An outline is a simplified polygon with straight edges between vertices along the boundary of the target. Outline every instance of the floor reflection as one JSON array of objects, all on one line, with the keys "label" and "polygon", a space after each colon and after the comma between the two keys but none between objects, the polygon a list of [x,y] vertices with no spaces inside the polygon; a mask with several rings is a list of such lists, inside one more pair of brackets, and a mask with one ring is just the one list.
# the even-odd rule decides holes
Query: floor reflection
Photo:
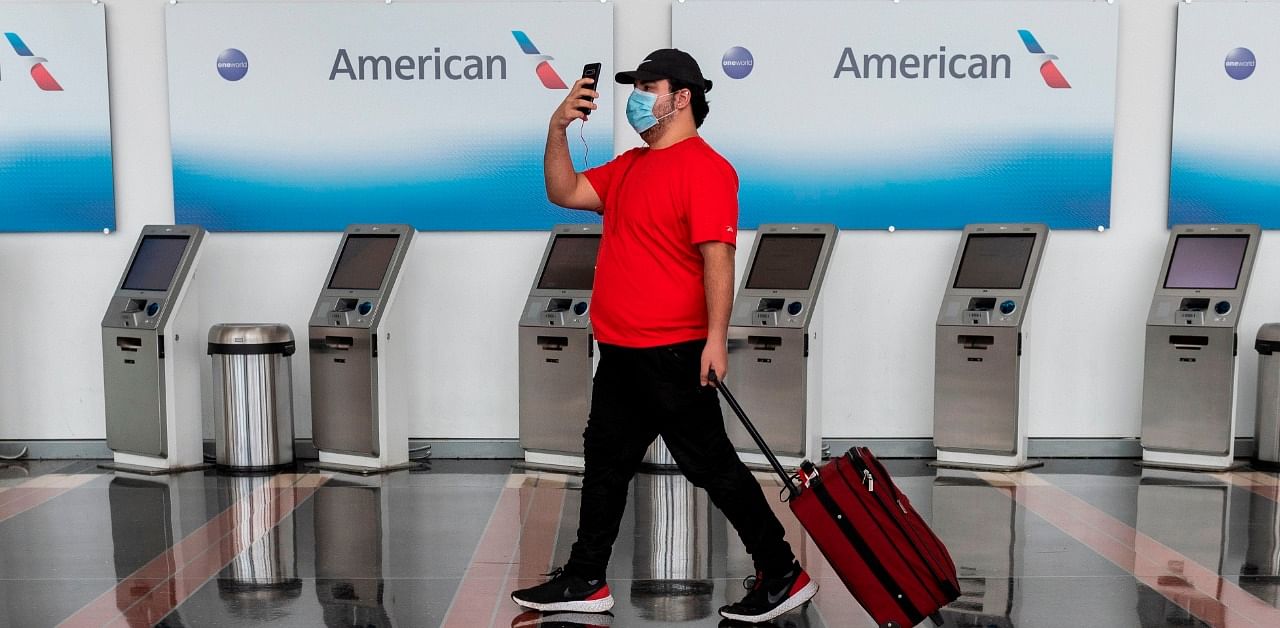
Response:
[{"label": "floor reflection", "polygon": [[391,628],[397,626],[394,617],[394,596],[388,595],[385,577],[385,562],[391,551],[386,528],[389,492],[381,485],[389,476],[341,476],[330,480],[325,490],[317,492],[312,499],[314,503],[316,594],[322,608],[324,625],[328,628]]},{"label": "floor reflection", "polygon": [[[1198,619],[1215,626],[1224,624],[1226,612],[1221,602],[1226,551],[1226,544],[1233,493],[1230,486],[1210,483],[1195,474],[1144,468],[1138,487],[1136,525],[1139,534],[1134,545],[1138,558],[1154,566],[1154,573],[1138,573],[1154,577],[1154,586],[1138,583],[1139,615],[1144,625],[1195,625]],[[1194,562],[1189,566],[1183,556]],[[1173,555],[1172,549],[1182,556]]]},{"label": "floor reflection", "polygon": [[1274,607],[1280,608],[1280,507],[1280,486],[1257,487],[1247,495],[1248,515],[1246,519],[1248,525],[1247,542],[1240,578],[1240,585],[1246,591]]},{"label": "floor reflection", "polygon": [[635,481],[635,547],[633,557],[634,580],[631,585],[631,601],[642,619],[663,623],[696,621],[712,616],[714,584],[711,579],[711,558],[713,551],[711,517],[712,506],[706,492],[696,489],[680,474],[638,474]]},{"label": "floor reflection", "polygon": [[272,512],[276,502],[274,492],[257,490],[267,479],[260,476],[219,476],[217,480],[220,510],[232,508],[236,518],[231,533],[237,546],[249,548],[234,557],[217,579],[218,595],[233,618],[266,622],[279,618],[286,602],[300,598],[303,586],[297,568],[296,521],[290,516],[273,527]]},{"label": "floor reflection", "polygon": [[1010,628],[1014,626],[1012,615],[1016,592],[1015,563],[1020,543],[1016,533],[1019,528],[1018,517],[1026,517],[1013,500],[998,494],[985,482],[967,473],[939,469],[932,486],[932,528],[947,546],[957,567],[962,596],[942,611],[947,625],[959,628]]},{"label": "floor reflection", "polygon": [[[180,528],[181,517],[178,487],[189,480],[180,475],[148,476],[116,472],[108,487],[114,565],[117,582],[122,585],[115,588],[116,606],[122,614],[131,609],[155,587],[155,581],[130,578],[145,566],[149,566],[148,572],[164,577],[175,573],[179,566],[175,556],[169,550],[183,534]],[[156,611],[153,617],[148,610],[145,620],[153,623],[161,621],[169,611]],[[175,612],[175,624],[180,619]]]}]

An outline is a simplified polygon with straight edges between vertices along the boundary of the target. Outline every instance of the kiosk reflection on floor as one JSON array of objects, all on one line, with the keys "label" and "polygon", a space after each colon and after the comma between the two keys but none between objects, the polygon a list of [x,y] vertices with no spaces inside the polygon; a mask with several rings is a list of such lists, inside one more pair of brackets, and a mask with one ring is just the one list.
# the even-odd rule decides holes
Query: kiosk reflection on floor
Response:
[{"label": "kiosk reflection on floor", "polygon": [[394,628],[398,598],[388,589],[386,561],[392,552],[387,526],[390,494],[385,488],[390,476],[359,477],[347,476],[332,481],[314,496],[315,582],[316,595],[323,610],[324,625],[331,628]]},{"label": "kiosk reflection on floor", "polygon": [[[967,472],[939,469],[932,486],[932,528],[946,544],[956,565],[961,587],[961,597],[941,611],[949,628],[1013,628],[1012,613],[1016,594],[1014,572],[1021,541],[1016,535],[1017,530],[1026,528],[1017,521],[1026,517],[1026,510],[1017,508],[1015,502],[991,491],[987,483]],[[973,508],[976,495],[981,501],[981,508]],[[995,525],[995,521],[1007,521],[1007,525]]]},{"label": "kiosk reflection on floor", "polygon": [[[734,304],[729,327],[729,372],[725,383],[731,383],[743,407],[750,411],[753,422],[785,466],[798,466],[803,459],[818,460],[822,458],[821,400],[822,310],[819,306],[820,289],[837,239],[838,227],[824,224],[761,224]],[[730,436],[744,461],[763,466],[766,460],[727,407],[723,411]]]},{"label": "kiosk reflection on floor", "polygon": [[198,291],[195,286],[204,230],[197,226],[150,225],[143,228],[101,323],[107,444],[114,451],[112,467],[143,473],[169,473],[203,466],[200,374],[204,345],[198,319]]},{"label": "kiosk reflection on floor", "polygon": [[[1224,609],[1216,597],[1206,596],[1205,591],[1221,591],[1217,574],[1223,573],[1227,557],[1227,541],[1234,494],[1230,486],[1206,484],[1187,480],[1185,474],[1157,469],[1144,469],[1138,488],[1136,527],[1141,534],[1136,537],[1135,549],[1138,556],[1161,556],[1161,546],[1176,538],[1178,552],[1213,572],[1205,573],[1178,560],[1158,564],[1154,587],[1138,586],[1139,611],[1147,625],[1195,625],[1197,617],[1213,627],[1225,625]],[[1197,612],[1193,615],[1186,608],[1194,608]]]},{"label": "kiosk reflection on floor", "polygon": [[590,307],[597,255],[601,239],[601,225],[580,224],[576,225],[557,225],[553,229],[520,318],[518,337],[519,427],[520,443],[529,464],[582,469],[583,434],[589,413],[592,381],[597,360],[591,326]]},{"label": "kiosk reflection on floor", "polygon": [[1141,444],[1145,464],[1203,470],[1222,470],[1234,466],[1238,338],[1236,332],[1259,241],[1260,228],[1252,225],[1183,225],[1172,228],[1147,321],[1143,389]]},{"label": "kiosk reflection on floor", "polygon": [[381,472],[410,466],[408,447],[408,399],[414,387],[407,362],[409,352],[405,327],[412,324],[397,306],[403,268],[409,256],[416,231],[409,225],[352,225],[344,233],[310,319],[309,334],[313,438],[321,467],[358,472]]},{"label": "kiosk reflection on floor", "polygon": [[938,465],[1005,470],[1028,469],[1027,450],[1029,384],[1025,371],[1027,362],[1023,358],[1026,341],[1023,330],[1040,260],[1050,232],[1044,225],[1020,224],[968,225],[963,232],[936,323],[934,398],[934,437]]}]

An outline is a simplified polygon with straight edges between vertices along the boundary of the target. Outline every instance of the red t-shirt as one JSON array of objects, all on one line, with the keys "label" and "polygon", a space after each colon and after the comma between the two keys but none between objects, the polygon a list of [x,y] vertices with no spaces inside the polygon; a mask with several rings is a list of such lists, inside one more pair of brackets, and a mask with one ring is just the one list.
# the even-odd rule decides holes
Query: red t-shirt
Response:
[{"label": "red t-shirt", "polygon": [[697,245],[707,242],[723,242],[736,246],[738,177],[732,166],[699,137],[692,137],[664,149],[635,148],[604,165],[584,173],[603,203],[603,235],[597,261],[592,303],[592,322],[597,340],[603,343],[635,348],[662,346],[707,338],[708,319],[703,274],[703,258]]}]

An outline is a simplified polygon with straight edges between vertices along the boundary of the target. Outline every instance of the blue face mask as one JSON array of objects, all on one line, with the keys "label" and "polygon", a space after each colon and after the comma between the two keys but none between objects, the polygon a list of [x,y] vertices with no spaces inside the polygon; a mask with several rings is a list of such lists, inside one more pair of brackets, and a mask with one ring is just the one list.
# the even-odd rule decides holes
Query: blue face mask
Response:
[{"label": "blue face mask", "polygon": [[[660,96],[636,89],[631,94],[628,100],[626,111],[628,121],[637,133],[642,133],[652,128],[658,124],[661,118],[653,116],[653,108]],[[664,118],[675,113],[673,111],[661,117]],[[670,96],[670,92],[660,97]]]}]

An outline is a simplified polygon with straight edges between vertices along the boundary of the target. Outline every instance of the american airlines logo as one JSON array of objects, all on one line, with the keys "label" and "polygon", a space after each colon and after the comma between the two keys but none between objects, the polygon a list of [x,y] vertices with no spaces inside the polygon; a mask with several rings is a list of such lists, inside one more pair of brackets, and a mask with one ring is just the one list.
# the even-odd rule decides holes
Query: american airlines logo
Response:
[{"label": "american airlines logo", "polygon": [[[11,32],[6,32],[5,37],[16,54],[26,63],[31,77],[37,86],[44,91],[63,91],[63,89],[44,65],[48,62],[46,58],[35,56],[18,34]],[[0,74],[0,80],[4,75]]]},{"label": "american airlines logo", "polygon": [[519,46],[525,54],[531,56],[538,61],[535,72],[545,88],[550,89],[565,89],[569,88],[550,64],[554,57],[542,54],[524,31],[513,30],[512,34]]},{"label": "american airlines logo", "polygon": [[1057,89],[1067,89],[1071,87],[1054,62],[1059,57],[1051,54],[1047,54],[1031,32],[1021,28],[1018,32],[1028,52],[1038,56],[1041,63],[1039,70],[1042,77],[1049,87]]}]

